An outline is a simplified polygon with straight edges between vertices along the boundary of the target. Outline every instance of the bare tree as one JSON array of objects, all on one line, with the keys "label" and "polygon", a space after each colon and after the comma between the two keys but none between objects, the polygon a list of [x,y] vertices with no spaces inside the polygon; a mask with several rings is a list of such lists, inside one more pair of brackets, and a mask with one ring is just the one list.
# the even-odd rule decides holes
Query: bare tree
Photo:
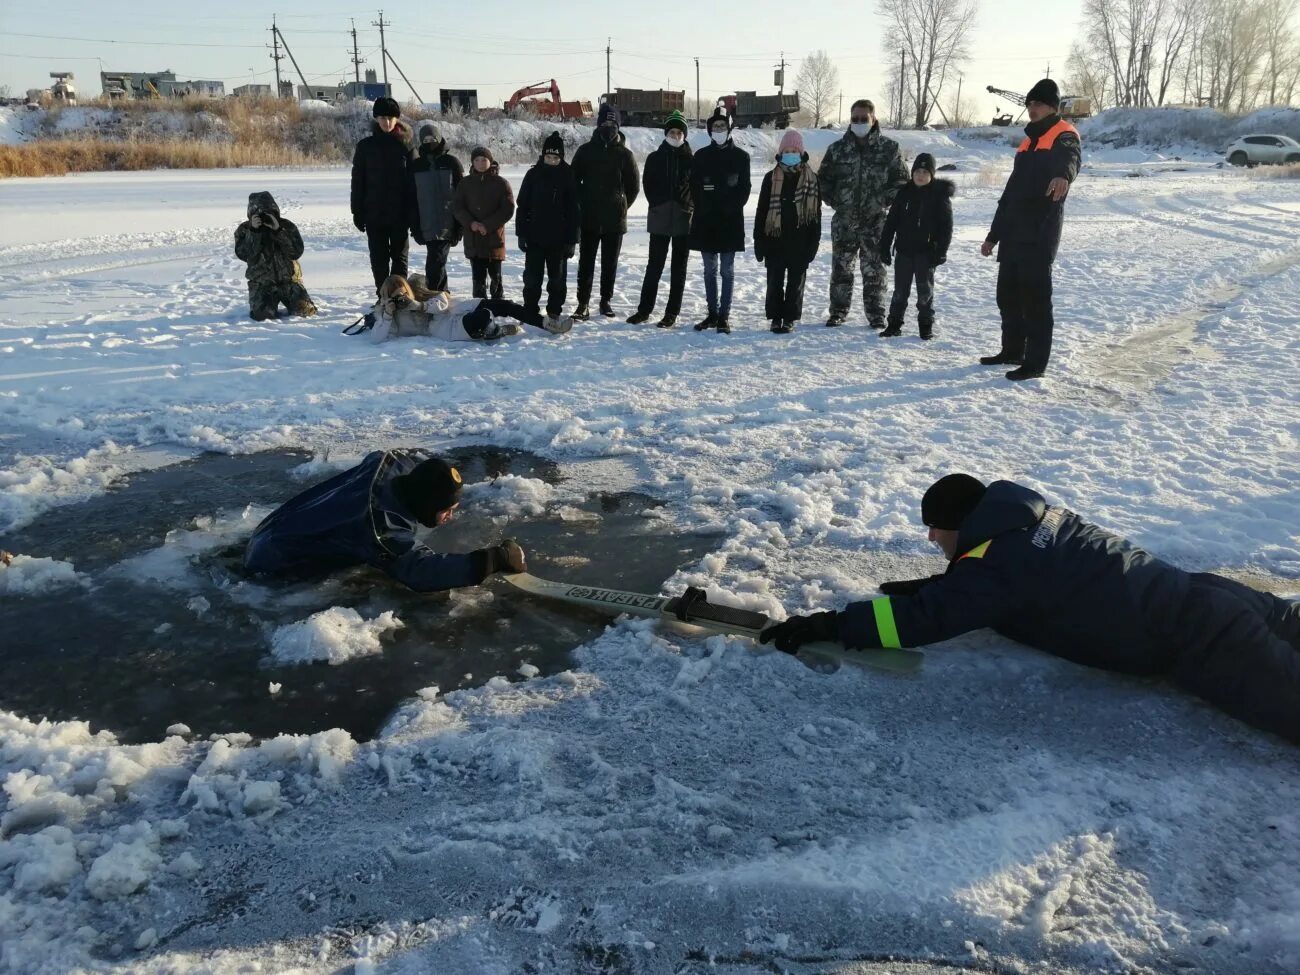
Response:
[{"label": "bare tree", "polygon": [[838,69],[824,50],[818,50],[809,54],[802,62],[796,80],[796,85],[800,98],[801,111],[806,111],[814,128],[818,127],[831,116],[834,103],[839,94],[840,82]]},{"label": "bare tree", "polygon": [[1063,89],[1071,94],[1087,97],[1092,103],[1094,111],[1100,112],[1110,104],[1108,99],[1111,93],[1108,86],[1109,78],[1105,61],[1100,58],[1088,47],[1076,41],[1072,46],[1066,62],[1066,77]]},{"label": "bare tree", "polygon": [[1299,52],[1296,48],[1295,40],[1290,24],[1297,7],[1297,0],[1274,0],[1263,11],[1264,42],[1267,59],[1265,68],[1268,85],[1267,104],[1274,105],[1279,103],[1278,95],[1286,93],[1288,69],[1293,65]]},{"label": "bare tree", "polygon": [[877,10],[886,22],[885,48],[891,57],[904,53],[907,62],[902,81],[906,97],[914,107],[914,124],[919,128],[925,126],[946,83],[968,56],[968,42],[975,23],[978,0],[877,0]]}]

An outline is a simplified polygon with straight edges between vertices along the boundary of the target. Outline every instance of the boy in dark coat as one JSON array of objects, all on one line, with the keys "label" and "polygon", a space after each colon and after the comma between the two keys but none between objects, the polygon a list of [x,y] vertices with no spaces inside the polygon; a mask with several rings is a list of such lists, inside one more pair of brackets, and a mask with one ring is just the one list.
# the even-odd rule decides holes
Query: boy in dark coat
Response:
[{"label": "boy in dark coat", "polygon": [[454,193],[465,172],[458,159],[446,151],[446,143],[434,123],[426,122],[419,129],[419,145],[416,158],[410,163],[411,233],[417,243],[426,247],[426,279],[431,289],[438,291],[448,291],[446,267],[450,249],[460,238],[461,230],[453,212]]},{"label": "boy in dark coat", "polygon": [[564,142],[559,132],[552,132],[545,140],[540,160],[525,174],[517,201],[516,228],[520,248],[525,254],[523,305],[532,312],[538,312],[544,273],[547,280],[547,321],[554,321],[560,317],[567,297],[567,261],[573,257],[579,234],[580,218],[577,187],[572,168],[564,159]]},{"label": "boy in dark coat", "polygon": [[951,198],[956,190],[951,180],[935,179],[935,159],[928,153],[920,153],[912,165],[912,181],[899,190],[893,202],[881,236],[880,259],[887,267],[895,255],[894,290],[888,316],[888,327],[880,333],[881,337],[895,337],[900,335],[913,280],[917,290],[917,312],[920,337],[925,340],[932,339],[934,320],[933,299],[934,269],[946,262],[953,226]]},{"label": "boy in dark coat", "polygon": [[844,611],[793,617],[763,632],[760,639],[790,653],[815,640],[837,640],[850,648],[903,648],[935,643],[983,627],[1078,664],[1132,674],[1163,675],[1232,716],[1300,744],[1300,603],[1289,602],[1211,573],[1186,573],[1060,506],[1048,505],[1039,493],[1009,481],[997,481],[987,487],[967,474],[949,474],[932,485],[922,499],[921,515],[931,538],[951,561],[944,575],[881,585],[882,598],[849,604]]},{"label": "boy in dark coat", "polygon": [[465,231],[464,244],[465,252],[471,263],[474,298],[489,298],[487,281],[491,280],[490,297],[495,300],[503,299],[501,269],[505,256],[505,226],[514,214],[515,206],[513,192],[508,182],[502,177],[489,149],[479,146],[471,152],[471,171],[457,186],[453,200],[453,214]]},{"label": "boy in dark coat", "polygon": [[417,592],[431,592],[479,584],[498,571],[524,571],[524,552],[513,540],[465,554],[437,554],[417,538],[420,524],[433,529],[448,522],[459,505],[463,481],[456,468],[420,450],[373,451],[357,466],[339,474],[289,500],[260,523],[248,543],[244,562],[248,571],[307,578],[362,564],[372,565]]},{"label": "boy in dark coat", "polygon": [[581,211],[581,234],[577,288],[578,308],[573,317],[580,321],[588,318],[597,251],[599,249],[601,268],[600,291],[600,314],[611,318],[614,313],[611,304],[622,241],[627,229],[627,210],[640,193],[640,175],[634,158],[619,130],[619,115],[616,106],[604,102],[599,109],[596,130],[591,140],[578,148],[572,164],[578,188]]},{"label": "boy in dark coat", "polygon": [[[694,204],[691,226],[691,248],[702,252],[708,316],[694,327],[697,332],[715,327],[719,333],[730,334],[729,314],[732,296],[735,254],[746,249],[743,210],[751,191],[749,154],[732,143],[730,118],[720,106],[709,119],[708,128],[711,142],[695,154],[692,168],[691,187]],[[721,295],[718,286],[719,272],[721,276]]]},{"label": "boy in dark coat", "polygon": [[787,129],[780,143],[777,164],[763,179],[754,222],[754,249],[756,260],[767,265],[767,287],[765,310],[772,332],[780,334],[789,333],[802,316],[806,271],[818,251],[822,230],[821,203],[817,173],[810,167],[801,134],[795,129]]},{"label": "boy in dark coat", "polygon": [[359,231],[366,234],[376,292],[390,274],[405,276],[408,271],[409,233],[409,174],[411,131],[408,125],[400,120],[400,108],[394,99],[382,96],[374,102],[372,134],[359,141],[356,147],[352,166],[350,204],[354,224]]},{"label": "boy in dark coat", "polygon": [[250,194],[247,207],[247,218],[235,231],[235,254],[248,264],[246,274],[249,290],[250,317],[259,321],[276,318],[281,302],[294,315],[313,316],[318,311],[302,283],[301,267],[298,261],[304,251],[303,241],[295,224],[281,217],[279,208],[271,194],[263,191]]},{"label": "boy in dark coat", "polygon": [[648,205],[647,228],[650,236],[649,257],[637,312],[627,320],[634,325],[648,321],[654,309],[665,261],[671,247],[670,293],[663,317],[657,324],[659,328],[669,328],[676,324],[684,292],[689,253],[689,232],[693,206],[690,187],[692,151],[687,141],[688,125],[681,112],[673,111],[665,122],[663,142],[646,159],[643,174],[643,185]]}]

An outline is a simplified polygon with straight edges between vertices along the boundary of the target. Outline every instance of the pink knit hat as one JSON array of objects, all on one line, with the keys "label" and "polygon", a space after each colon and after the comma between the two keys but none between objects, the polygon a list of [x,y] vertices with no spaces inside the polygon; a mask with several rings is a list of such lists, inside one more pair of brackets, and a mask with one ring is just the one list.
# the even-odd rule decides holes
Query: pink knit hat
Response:
[{"label": "pink knit hat", "polygon": [[805,152],[804,142],[799,131],[793,128],[786,129],[779,145],[779,152],[783,153],[788,152],[797,152],[801,154]]}]

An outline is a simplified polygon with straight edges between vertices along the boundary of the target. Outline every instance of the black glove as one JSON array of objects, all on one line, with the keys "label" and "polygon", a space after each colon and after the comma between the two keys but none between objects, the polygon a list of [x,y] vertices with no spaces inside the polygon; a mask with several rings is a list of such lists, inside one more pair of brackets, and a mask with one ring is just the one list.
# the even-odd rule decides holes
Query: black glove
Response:
[{"label": "black glove", "polygon": [[942,578],[942,573],[930,576],[916,579],[885,582],[879,585],[878,590],[887,595],[913,595],[920,591],[925,585]]},{"label": "black glove", "polygon": [[814,614],[810,616],[794,616],[781,623],[769,627],[760,633],[759,640],[763,645],[774,641],[776,649],[794,655],[803,644],[822,641],[836,641],[838,637],[837,613],[828,611]]},{"label": "black glove", "polygon": [[570,243],[564,253],[565,260],[570,260],[574,258],[576,251],[576,245]]},{"label": "black glove", "polygon": [[880,252],[880,261],[885,266],[890,266],[892,262],[892,255],[889,249],[882,248]]},{"label": "black glove", "polygon": [[511,545],[519,551],[522,560],[522,551],[513,539],[507,539],[494,546],[478,550],[473,554],[480,559],[483,567],[483,579],[500,571],[518,572],[512,565],[510,554]]},{"label": "black glove", "polygon": [[353,222],[358,231],[364,233],[366,232],[366,224],[363,218],[358,215],[353,215]]},{"label": "black glove", "polygon": [[518,241],[519,251],[526,253],[527,251],[527,243],[525,238],[519,237]]},{"label": "black glove", "polygon": [[754,251],[754,255],[757,262],[761,264],[765,262],[765,254],[756,244]]},{"label": "black glove", "polygon": [[932,266],[936,267],[945,264],[947,260],[946,253],[935,255],[932,260]]}]

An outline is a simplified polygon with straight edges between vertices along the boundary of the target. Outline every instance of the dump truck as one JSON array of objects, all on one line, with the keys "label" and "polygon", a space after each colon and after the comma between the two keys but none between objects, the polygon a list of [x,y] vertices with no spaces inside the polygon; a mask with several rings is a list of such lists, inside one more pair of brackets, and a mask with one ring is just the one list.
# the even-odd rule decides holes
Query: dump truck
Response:
[{"label": "dump truck", "polygon": [[792,116],[800,110],[798,92],[761,95],[754,91],[739,91],[732,95],[724,96],[718,100],[718,105],[724,108],[731,119],[733,126],[741,128],[756,127],[771,124],[780,129],[788,127]]},{"label": "dump truck", "polygon": [[602,95],[601,103],[610,103],[619,109],[623,125],[634,126],[660,127],[665,124],[669,115],[674,111],[685,112],[685,91],[651,90],[616,88],[614,92]]}]

